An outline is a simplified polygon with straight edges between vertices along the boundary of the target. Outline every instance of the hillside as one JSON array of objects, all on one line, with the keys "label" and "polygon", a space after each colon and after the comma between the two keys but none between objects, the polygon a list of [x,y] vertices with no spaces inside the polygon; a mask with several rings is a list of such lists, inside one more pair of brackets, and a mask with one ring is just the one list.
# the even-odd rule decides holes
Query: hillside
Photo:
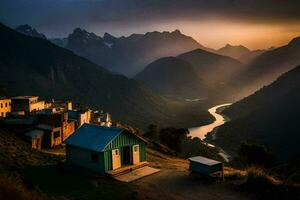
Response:
[{"label": "hillside", "polygon": [[148,86],[154,90],[165,96],[172,97],[187,99],[204,98],[206,93],[203,81],[198,77],[193,67],[187,62],[178,58],[174,57],[164,57],[166,58],[161,58],[148,65],[145,69],[136,76],[135,75],[135,79],[144,82]]},{"label": "hillside", "polygon": [[[71,99],[93,108],[106,110],[112,113],[114,120],[118,120],[141,127],[144,127],[151,123],[160,124],[180,124],[184,126],[180,116],[187,108],[177,103],[171,102],[157,95],[149,89],[135,81],[119,75],[115,75],[103,68],[81,57],[77,56],[70,51],[59,47],[46,40],[23,35],[3,25],[0,25],[0,86],[6,94],[11,96],[22,95],[38,95],[46,99]],[[187,120],[188,123],[194,123],[201,120],[196,117],[193,122]]]},{"label": "hillside", "polygon": [[182,59],[188,62],[193,66],[199,77],[200,77],[207,83],[211,85],[217,84],[217,85],[221,84],[223,85],[236,73],[241,70],[242,66],[242,64],[238,61],[232,58],[225,56],[223,56],[206,51],[201,49],[197,49],[189,52],[187,52],[178,56],[178,58]]},{"label": "hillside", "polygon": [[[44,153],[37,150],[31,149],[30,145],[21,140],[12,132],[5,130],[1,126],[0,133],[0,144],[1,148],[0,161],[0,199],[7,199],[30,200],[35,199],[39,200],[54,199],[82,199],[86,200],[99,199],[100,196],[102,200],[115,199],[160,199],[161,195],[164,195],[164,199],[179,199],[198,199],[203,196],[212,200],[220,198],[231,200],[234,199],[247,199],[246,195],[240,193],[232,188],[229,188],[227,183],[221,184],[207,184],[199,180],[192,179],[188,174],[188,161],[173,156],[169,156],[149,148],[147,152],[147,160],[151,162],[151,166],[162,170],[158,173],[130,183],[126,183],[115,181],[108,177],[96,177],[89,174],[74,172],[63,167],[62,162],[65,156],[57,156]],[[213,191],[218,191],[217,198]],[[188,185],[191,187],[183,187],[183,185]],[[174,193],[175,189],[178,192]]]},{"label": "hillside", "polygon": [[197,49],[189,52],[184,53],[178,56],[178,58],[182,59],[190,63],[194,68],[200,77],[201,76],[205,81],[209,82],[213,82],[218,83],[216,82],[224,81],[229,78],[237,71],[241,70],[242,64],[238,61],[232,58],[225,56],[223,56],[206,51],[201,49]]},{"label": "hillside", "polygon": [[284,160],[295,158],[300,154],[299,147],[300,137],[298,133],[298,121],[300,110],[300,97],[299,93],[300,85],[300,66],[283,75],[270,85],[263,88],[252,95],[234,104],[223,112],[232,120],[218,129],[216,142],[223,147],[231,151],[231,152],[236,150],[241,141],[247,140],[248,141],[263,144],[265,145],[275,152],[279,159]]},{"label": "hillside", "polygon": [[[147,153],[147,159],[151,164],[152,167],[158,168],[162,171],[158,173],[130,183],[124,183],[113,180],[107,177],[96,177],[85,174],[72,171],[63,167],[62,162],[65,156],[59,156],[47,154],[33,149],[12,132],[6,130],[1,127],[0,132],[0,144],[1,148],[0,161],[0,199],[36,200],[57,199],[84,199],[88,200],[99,199],[99,195],[103,200],[110,199],[161,199],[161,196],[168,200],[180,200],[189,199],[196,200],[204,197],[209,200],[226,199],[224,200],[258,199],[254,197],[251,199],[252,194],[256,194],[258,198],[265,197],[274,197],[289,199],[293,198],[298,192],[296,187],[290,189],[283,185],[277,185],[280,180],[267,174],[251,175],[252,179],[249,182],[249,174],[260,172],[260,169],[238,170],[229,167],[225,167],[225,181],[221,182],[211,182],[196,176],[190,175],[188,169],[188,161],[180,158],[164,154],[156,150],[148,148]],[[265,191],[263,196],[256,191],[261,187],[268,188],[267,193]]]},{"label": "hillside", "polygon": [[57,39],[52,41],[57,44],[65,44],[63,47],[70,49],[75,53],[105,67],[111,71],[129,76],[133,76],[142,71],[144,67],[159,58],[169,56],[175,56],[181,53],[200,48],[207,49],[192,38],[184,35],[178,30],[171,32],[150,32],[143,34],[133,34],[127,37],[115,37],[107,33],[105,34],[103,38],[94,34],[78,28],[76,28],[68,37],[60,41]]},{"label": "hillside", "polygon": [[246,96],[257,90],[263,86],[269,84],[277,78],[282,74],[292,69],[296,66],[300,64],[300,36],[290,41],[287,45],[267,51],[257,57],[244,67],[244,70],[240,73],[236,75],[232,82],[233,85],[236,84],[240,94],[240,96]]}]

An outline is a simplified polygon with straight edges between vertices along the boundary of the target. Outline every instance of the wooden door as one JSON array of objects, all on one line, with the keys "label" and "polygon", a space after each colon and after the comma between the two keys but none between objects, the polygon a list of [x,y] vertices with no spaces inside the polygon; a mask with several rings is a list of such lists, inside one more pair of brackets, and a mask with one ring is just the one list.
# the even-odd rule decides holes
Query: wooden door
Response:
[{"label": "wooden door", "polygon": [[116,149],[112,150],[112,168],[113,170],[121,167],[121,160],[120,151],[119,149]]},{"label": "wooden door", "polygon": [[132,152],[133,150],[133,164],[138,164],[140,161],[140,150],[139,145],[133,145]]}]

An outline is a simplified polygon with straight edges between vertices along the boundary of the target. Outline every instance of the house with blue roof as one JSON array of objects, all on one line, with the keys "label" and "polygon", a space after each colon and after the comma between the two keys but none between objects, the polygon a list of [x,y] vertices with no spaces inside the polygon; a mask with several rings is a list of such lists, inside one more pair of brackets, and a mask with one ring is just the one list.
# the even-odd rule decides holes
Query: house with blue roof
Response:
[{"label": "house with blue roof", "polygon": [[72,135],[67,138],[65,142],[66,146],[66,160],[67,164],[80,166],[80,167],[88,169],[99,174],[103,174],[125,167],[138,165],[146,161],[146,141],[142,138],[122,128],[101,126],[93,124],[83,124],[80,128],[75,131]]}]

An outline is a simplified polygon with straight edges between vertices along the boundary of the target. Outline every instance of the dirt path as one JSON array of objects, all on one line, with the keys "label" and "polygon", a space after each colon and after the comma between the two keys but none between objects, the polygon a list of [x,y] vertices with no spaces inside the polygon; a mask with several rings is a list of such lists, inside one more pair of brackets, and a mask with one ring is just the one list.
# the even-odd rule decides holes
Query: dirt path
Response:
[{"label": "dirt path", "polygon": [[149,151],[148,154],[148,160],[151,162],[153,167],[161,168],[161,172],[139,180],[133,183],[137,188],[137,192],[141,199],[157,199],[192,200],[197,200],[201,199],[210,200],[236,200],[251,199],[244,195],[230,188],[230,185],[226,182],[203,183],[201,179],[189,175],[188,168],[188,162],[184,160],[176,158],[172,158],[153,151]]}]

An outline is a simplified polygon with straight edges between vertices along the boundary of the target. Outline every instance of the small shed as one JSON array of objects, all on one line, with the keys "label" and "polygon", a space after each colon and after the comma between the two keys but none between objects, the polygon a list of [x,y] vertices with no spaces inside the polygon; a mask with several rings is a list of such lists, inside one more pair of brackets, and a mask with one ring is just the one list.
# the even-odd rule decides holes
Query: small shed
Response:
[{"label": "small shed", "polygon": [[83,124],[80,128],[75,131],[72,135],[67,138],[65,142],[66,146],[66,163],[72,165],[76,165],[90,170],[100,174],[104,174],[123,167],[134,166],[146,161],[146,141],[142,138],[122,128],[110,127],[106,127],[93,124]]},{"label": "small shed", "polygon": [[201,174],[207,176],[213,177],[217,177],[223,179],[223,163],[219,161],[213,160],[205,157],[199,156],[195,156],[197,157],[193,157],[189,158],[190,165],[189,166],[190,171],[193,172]]}]

